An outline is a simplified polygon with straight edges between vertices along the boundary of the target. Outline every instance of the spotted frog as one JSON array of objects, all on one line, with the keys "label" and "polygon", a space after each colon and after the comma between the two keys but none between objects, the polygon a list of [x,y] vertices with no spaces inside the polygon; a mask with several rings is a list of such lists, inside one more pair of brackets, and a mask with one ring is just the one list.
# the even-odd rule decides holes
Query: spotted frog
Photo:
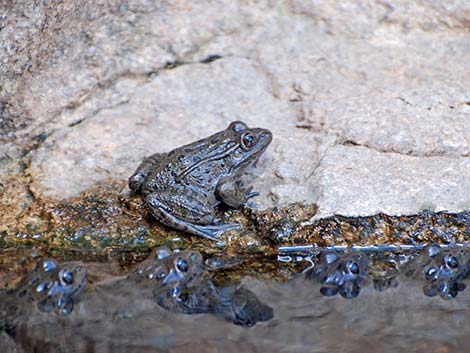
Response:
[{"label": "spotted frog", "polygon": [[229,230],[241,228],[239,223],[222,223],[216,217],[216,207],[222,203],[233,208],[239,208],[250,198],[259,194],[248,189],[244,189],[240,179],[246,167],[256,162],[272,140],[272,135],[270,131],[262,128],[249,128],[244,122],[236,121],[230,124],[227,129],[195,142],[178,148],[168,153],[157,153],[148,157],[143,161],[129,180],[129,186],[132,191],[143,194],[147,205],[154,217],[164,224],[173,228],[214,240],[218,240],[221,234]]}]

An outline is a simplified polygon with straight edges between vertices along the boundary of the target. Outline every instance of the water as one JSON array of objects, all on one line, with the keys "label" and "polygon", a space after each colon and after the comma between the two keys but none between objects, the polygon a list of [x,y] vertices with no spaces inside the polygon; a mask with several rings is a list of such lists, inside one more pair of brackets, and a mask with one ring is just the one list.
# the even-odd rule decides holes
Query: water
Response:
[{"label": "water", "polygon": [[[469,249],[456,248],[449,250],[426,248],[423,253],[367,255],[364,266],[362,253],[335,253],[336,260],[325,254],[312,258],[315,266],[287,281],[263,280],[245,276],[240,283],[231,284],[226,288],[242,288],[254,296],[242,294],[236,301],[232,294],[221,301],[224,309],[216,310],[219,302],[208,307],[205,302],[199,302],[199,307],[212,309],[200,314],[187,314],[176,301],[159,303],[156,299],[162,290],[176,290],[179,295],[189,288],[189,295],[202,293],[196,289],[211,283],[218,296],[224,285],[212,281],[211,275],[197,269],[198,257],[193,255],[194,265],[188,264],[189,270],[176,261],[188,253],[181,252],[157,261],[155,254],[127,275],[120,275],[115,263],[83,263],[78,265],[87,269],[87,283],[83,291],[58,291],[73,299],[73,311],[64,314],[55,309],[47,312],[37,302],[43,298],[32,290],[19,299],[15,290],[1,295],[7,318],[0,340],[1,352],[290,352],[463,352],[470,343],[469,330],[470,291],[463,288],[468,281]],[[359,294],[343,298],[340,291],[322,295],[324,286],[342,285],[349,281],[359,284]],[[147,274],[163,268],[167,270],[166,276],[174,281],[150,280]],[[178,264],[192,276],[170,276]],[[251,326],[237,319],[243,315],[260,319]],[[392,278],[391,285],[377,289],[377,279]],[[271,308],[273,317],[263,317],[258,314],[267,307]],[[70,264],[62,263],[55,269],[57,277],[64,266],[71,270]],[[40,272],[40,279],[50,281],[50,272]],[[306,269],[312,266],[308,260],[301,263]],[[435,294],[428,288],[435,284],[438,289]],[[69,274],[62,286],[67,286],[71,279]],[[239,298],[252,298],[241,304]],[[458,288],[456,292],[448,288]]]},{"label": "water", "polygon": [[469,304],[469,295],[463,295],[450,302],[424,297],[417,286],[411,285],[394,289],[386,293],[365,290],[357,299],[327,298],[320,295],[318,286],[298,279],[288,283],[263,283],[248,278],[243,283],[274,309],[275,316],[271,321],[248,328],[235,325],[219,317],[207,314],[189,315],[171,313],[163,310],[141,291],[131,288],[118,292],[97,291],[77,305],[73,313],[65,319],[35,312],[20,324],[16,340],[22,347],[35,347],[42,352],[151,352],[155,351],[172,352],[264,352],[268,349],[275,352],[453,352],[461,350],[468,344]]}]

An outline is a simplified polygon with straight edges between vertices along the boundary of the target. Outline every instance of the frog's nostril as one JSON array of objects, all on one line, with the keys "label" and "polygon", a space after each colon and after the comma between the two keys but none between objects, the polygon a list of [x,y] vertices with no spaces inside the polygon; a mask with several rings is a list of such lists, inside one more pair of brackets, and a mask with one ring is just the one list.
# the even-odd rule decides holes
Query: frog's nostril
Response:
[{"label": "frog's nostril", "polygon": [[272,135],[270,131],[262,131],[259,136],[260,136],[260,139],[267,140],[267,139],[271,139],[272,137]]}]

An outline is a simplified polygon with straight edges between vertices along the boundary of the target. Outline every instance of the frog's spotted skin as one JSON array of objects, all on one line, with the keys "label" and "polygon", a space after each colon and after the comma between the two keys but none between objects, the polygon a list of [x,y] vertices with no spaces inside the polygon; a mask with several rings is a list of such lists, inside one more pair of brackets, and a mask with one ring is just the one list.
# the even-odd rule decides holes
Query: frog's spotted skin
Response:
[{"label": "frog's spotted skin", "polygon": [[36,302],[39,310],[43,312],[49,312],[54,311],[62,315],[67,315],[72,312],[74,299],[78,297],[86,285],[86,269],[79,262],[70,262],[59,265],[55,260],[49,259],[40,262],[35,269],[21,280],[16,291],[16,295],[18,299],[32,300]]},{"label": "frog's spotted skin", "polygon": [[154,154],[143,161],[129,180],[129,186],[132,191],[142,193],[151,212],[158,220],[167,225],[183,231],[202,236],[209,239],[217,240],[224,231],[241,228],[239,224],[222,224],[216,217],[215,209],[221,202],[233,208],[239,208],[250,198],[258,194],[243,188],[240,178],[247,166],[255,162],[265,150],[272,140],[272,135],[269,130],[258,128],[250,128],[243,122],[237,121],[231,123],[227,129],[195,142],[176,149],[168,153]]}]

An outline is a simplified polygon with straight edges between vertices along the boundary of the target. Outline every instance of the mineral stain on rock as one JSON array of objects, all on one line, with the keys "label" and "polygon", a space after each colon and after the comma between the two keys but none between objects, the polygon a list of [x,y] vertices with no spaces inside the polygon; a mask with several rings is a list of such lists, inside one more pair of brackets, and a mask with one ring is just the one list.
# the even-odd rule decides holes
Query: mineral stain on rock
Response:
[{"label": "mineral stain on rock", "polygon": [[[424,211],[417,215],[391,216],[384,214],[378,214],[373,216],[359,217],[334,216],[310,222],[306,219],[299,223],[294,220],[289,221],[289,209],[285,209],[286,218],[281,217],[277,222],[267,224],[272,227],[269,233],[272,241],[283,246],[315,244],[319,246],[325,246],[344,245],[348,246],[357,245],[402,244],[419,245],[433,243],[443,244],[454,243],[463,243],[470,240],[470,212],[453,213]],[[278,229],[275,237],[272,232]],[[294,227],[295,231],[290,230]]]}]

